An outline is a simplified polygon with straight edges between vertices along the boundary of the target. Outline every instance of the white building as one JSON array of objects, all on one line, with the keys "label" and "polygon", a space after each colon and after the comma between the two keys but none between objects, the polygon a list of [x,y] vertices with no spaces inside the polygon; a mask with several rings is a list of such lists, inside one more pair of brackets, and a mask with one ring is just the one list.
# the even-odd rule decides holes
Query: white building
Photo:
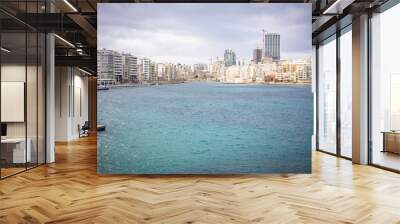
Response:
[{"label": "white building", "polygon": [[123,77],[123,70],[122,55],[119,53],[115,51],[104,49],[100,49],[102,50],[98,50],[97,59],[98,63],[97,67],[98,71],[98,76],[101,81],[101,79],[105,79],[112,80],[113,79],[117,81],[121,81]]},{"label": "white building", "polygon": [[132,81],[136,82],[138,79],[138,59],[137,57],[130,54],[124,54],[122,55],[123,65],[123,71],[124,77],[123,79],[127,81]]},{"label": "white building", "polygon": [[141,59],[140,68],[140,80],[145,82],[149,82],[151,80],[150,75],[150,63],[151,63],[150,59],[144,58]]}]

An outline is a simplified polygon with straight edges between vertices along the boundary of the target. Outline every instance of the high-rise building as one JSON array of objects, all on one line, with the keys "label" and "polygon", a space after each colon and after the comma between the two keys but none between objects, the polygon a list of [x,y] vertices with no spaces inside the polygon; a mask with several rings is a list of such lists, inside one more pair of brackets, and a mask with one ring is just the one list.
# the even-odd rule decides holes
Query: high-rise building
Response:
[{"label": "high-rise building", "polygon": [[143,81],[148,82],[151,80],[150,75],[150,60],[146,58],[142,58],[141,61],[141,66],[140,70],[141,72],[140,77],[141,75],[140,79]]},{"label": "high-rise building", "polygon": [[257,63],[261,62],[262,58],[262,49],[258,47],[254,49],[253,52],[253,57],[252,61],[255,63]]},{"label": "high-rise building", "polygon": [[156,71],[157,75],[157,79],[160,80],[165,80],[167,79],[166,74],[166,65],[163,63],[157,63],[157,69]]},{"label": "high-rise building", "polygon": [[226,49],[224,53],[224,58],[225,66],[228,67],[234,65],[236,65],[236,56],[235,52],[231,49]]},{"label": "high-rise building", "polygon": [[274,60],[280,60],[280,35],[276,33],[268,33],[263,37],[265,38],[264,41],[265,46],[264,47],[264,56],[267,57],[271,58]]},{"label": "high-rise building", "polygon": [[102,50],[98,50],[97,58],[98,60],[98,71],[99,79],[109,79],[109,80],[113,79],[117,81],[121,81],[123,77],[123,69],[122,56],[120,53],[110,50],[104,49],[100,49]]},{"label": "high-rise building", "polygon": [[176,65],[171,63],[167,64],[166,70],[167,78],[168,81],[175,80],[176,80],[177,70]]},{"label": "high-rise building", "polygon": [[123,66],[124,70],[123,68],[124,79],[128,81],[134,81],[134,82],[138,81],[138,59],[137,57],[130,54],[123,54],[122,56]]},{"label": "high-rise building", "polygon": [[153,82],[157,81],[158,78],[157,73],[157,65],[156,63],[151,61],[149,65],[149,80],[147,81]]}]

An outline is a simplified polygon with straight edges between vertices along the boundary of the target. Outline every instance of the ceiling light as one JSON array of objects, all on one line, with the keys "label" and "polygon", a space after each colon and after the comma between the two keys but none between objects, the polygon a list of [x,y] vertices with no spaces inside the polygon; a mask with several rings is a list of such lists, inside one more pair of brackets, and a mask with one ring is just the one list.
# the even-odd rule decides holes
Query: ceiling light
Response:
[{"label": "ceiling light", "polygon": [[70,42],[60,36],[56,34],[53,35],[68,45],[74,48],[75,48],[75,45],[74,45]]},{"label": "ceiling light", "polygon": [[337,5],[340,1],[341,0],[336,0],[336,1],[325,10],[324,10],[323,14],[328,14],[330,11],[332,9],[337,6]]},{"label": "ceiling light", "polygon": [[1,46],[1,51],[3,51],[7,53],[10,53],[12,51],[6,48],[2,47]]},{"label": "ceiling light", "polygon": [[321,14],[342,14],[344,9],[353,3],[356,0],[337,0],[332,4]]},{"label": "ceiling light", "polygon": [[78,67],[78,71],[79,70],[84,73],[88,75],[93,75],[87,71],[84,70]]},{"label": "ceiling light", "polygon": [[78,11],[68,0],[64,0],[64,3],[68,5],[74,12],[78,12]]}]

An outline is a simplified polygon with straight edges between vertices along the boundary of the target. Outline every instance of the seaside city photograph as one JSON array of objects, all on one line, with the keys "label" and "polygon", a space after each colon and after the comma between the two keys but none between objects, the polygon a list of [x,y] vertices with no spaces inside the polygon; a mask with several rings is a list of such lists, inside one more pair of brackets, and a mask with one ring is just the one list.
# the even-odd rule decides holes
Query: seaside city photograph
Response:
[{"label": "seaside city photograph", "polygon": [[[98,120],[106,129],[98,134],[98,172],[106,174],[200,174],[237,173],[311,173],[311,139],[313,127],[313,109],[311,61],[311,5],[271,4],[99,4],[98,9]],[[288,15],[284,20],[278,15]]]}]

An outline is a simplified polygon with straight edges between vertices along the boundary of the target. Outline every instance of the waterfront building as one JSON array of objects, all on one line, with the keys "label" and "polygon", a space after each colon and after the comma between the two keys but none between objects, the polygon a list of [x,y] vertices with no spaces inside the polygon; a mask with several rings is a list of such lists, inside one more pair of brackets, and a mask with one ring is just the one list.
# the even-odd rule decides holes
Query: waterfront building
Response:
[{"label": "waterfront building", "polygon": [[208,69],[208,65],[206,64],[193,64],[192,67],[193,74],[194,78],[199,79],[207,79],[209,75]]},{"label": "waterfront building", "polygon": [[156,63],[151,61],[149,65],[149,80],[147,81],[154,82],[158,81],[157,70],[157,65]]},{"label": "waterfront building", "polygon": [[137,82],[138,80],[138,59],[137,57],[130,54],[123,54],[122,56],[123,66],[124,81]]},{"label": "waterfront building", "polygon": [[176,78],[179,80],[186,80],[190,78],[191,74],[191,70],[190,66],[189,66],[182,64],[177,64],[177,73]]},{"label": "waterfront building", "polygon": [[266,33],[264,37],[264,56],[270,58],[271,58],[274,60],[280,60],[280,35],[276,33]]},{"label": "waterfront building", "polygon": [[151,78],[150,77],[150,59],[144,58],[141,59],[140,70],[140,81],[149,82]]},{"label": "waterfront building", "polygon": [[102,50],[98,50],[97,59],[98,63],[97,66],[98,74],[100,79],[114,79],[119,82],[122,80],[123,74],[123,70],[122,55],[119,53],[115,51],[104,49],[100,49]]},{"label": "waterfront building", "polygon": [[226,49],[224,53],[224,58],[225,66],[227,67],[231,66],[236,65],[236,56],[235,52],[231,49]]},{"label": "waterfront building", "polygon": [[178,75],[178,73],[177,75],[179,69],[177,68],[181,65],[180,64],[176,65],[172,63],[157,63],[155,68],[157,79],[161,81],[171,81],[176,79]]},{"label": "waterfront building", "polygon": [[157,78],[159,80],[166,80],[166,65],[163,63],[157,63],[157,70],[156,68]]},{"label": "waterfront building", "polygon": [[225,82],[228,83],[251,83],[255,80],[256,70],[254,66],[250,65],[238,66],[240,65],[234,65],[236,66],[231,66],[227,68],[226,69],[226,73]]},{"label": "waterfront building", "polygon": [[204,72],[208,70],[208,68],[207,64],[193,64],[193,69],[192,69],[194,73],[199,72]]},{"label": "waterfront building", "polygon": [[218,81],[224,82],[225,78],[225,70],[224,61],[219,59],[218,56],[215,61],[210,60],[212,61],[211,62],[208,67],[208,71],[210,78],[213,78]]},{"label": "waterfront building", "polygon": [[299,82],[311,82],[312,71],[311,70],[311,61],[310,59],[306,59],[304,60],[300,60],[296,62],[296,81]]},{"label": "waterfront building", "polygon": [[260,63],[262,59],[263,55],[262,54],[262,49],[258,47],[254,49],[253,50],[253,57],[252,62],[258,64],[256,63]]},{"label": "waterfront building", "polygon": [[177,66],[174,64],[170,64],[170,72],[169,70],[170,76],[170,80],[176,80],[177,78]]}]

